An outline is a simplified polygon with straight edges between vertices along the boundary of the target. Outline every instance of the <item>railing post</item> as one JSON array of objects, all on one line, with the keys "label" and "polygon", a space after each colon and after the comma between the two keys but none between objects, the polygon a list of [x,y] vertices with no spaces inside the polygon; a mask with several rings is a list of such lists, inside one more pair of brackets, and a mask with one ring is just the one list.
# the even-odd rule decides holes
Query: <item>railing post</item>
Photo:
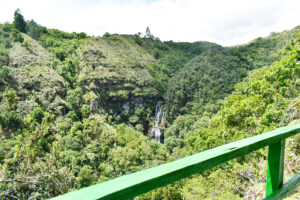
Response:
[{"label": "railing post", "polygon": [[269,146],[268,157],[267,179],[266,192],[266,197],[282,187],[283,183],[284,165],[284,156],[285,144],[285,140],[283,139]]}]

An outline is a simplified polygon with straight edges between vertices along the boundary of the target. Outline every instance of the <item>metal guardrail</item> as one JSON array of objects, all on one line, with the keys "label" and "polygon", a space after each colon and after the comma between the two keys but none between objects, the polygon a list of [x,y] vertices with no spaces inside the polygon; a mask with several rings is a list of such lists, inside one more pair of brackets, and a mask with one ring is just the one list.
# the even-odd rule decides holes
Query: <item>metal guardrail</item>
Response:
[{"label": "metal guardrail", "polygon": [[300,173],[288,181],[283,186],[284,153],[285,139],[294,135],[300,132],[300,124],[297,125],[282,127],[272,131],[248,138],[227,144],[208,150],[171,162],[158,166],[127,175],[122,176],[105,182],[88,187],[53,198],[50,200],[122,200],[129,199],[157,188],[161,187],[197,173],[199,173],[233,159],[250,153],[264,147],[269,146],[268,159],[267,181],[266,196],[265,200],[276,199],[281,199],[292,193],[300,184]]}]

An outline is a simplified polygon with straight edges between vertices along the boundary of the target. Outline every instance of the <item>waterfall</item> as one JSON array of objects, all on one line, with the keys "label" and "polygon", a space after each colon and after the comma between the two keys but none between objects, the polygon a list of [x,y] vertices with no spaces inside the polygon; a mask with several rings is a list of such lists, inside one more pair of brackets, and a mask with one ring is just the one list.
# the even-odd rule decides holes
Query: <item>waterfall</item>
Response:
[{"label": "waterfall", "polygon": [[150,138],[150,139],[154,139],[155,141],[159,143],[163,143],[165,141],[163,141],[164,139],[162,131],[163,124],[165,112],[164,111],[163,106],[158,102],[155,109],[154,124],[154,126],[151,131]]}]

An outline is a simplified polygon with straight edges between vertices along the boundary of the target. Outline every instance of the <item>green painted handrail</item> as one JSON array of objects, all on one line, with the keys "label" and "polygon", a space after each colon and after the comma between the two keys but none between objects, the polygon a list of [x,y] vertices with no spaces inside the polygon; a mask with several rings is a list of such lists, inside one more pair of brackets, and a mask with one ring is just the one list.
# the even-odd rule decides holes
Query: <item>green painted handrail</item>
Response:
[{"label": "green painted handrail", "polygon": [[300,174],[297,174],[284,184],[281,188],[265,198],[264,200],[279,200],[284,198],[291,194],[296,188],[300,186]]},{"label": "green painted handrail", "polygon": [[272,195],[284,195],[288,194],[299,185],[300,181],[299,174],[296,178],[292,179],[292,183],[289,182],[284,185],[282,184],[283,176],[283,166],[284,144],[284,140],[300,132],[300,124],[297,125],[282,127],[272,131],[248,138],[227,144],[208,150],[171,162],[155,167],[151,168],[127,175],[116,178],[112,180],[91,186],[53,198],[52,200],[122,200],[129,199],[152,190],[166,185],[184,178],[211,168],[233,159],[250,153],[264,147],[269,146],[269,149],[266,199],[272,199]]}]

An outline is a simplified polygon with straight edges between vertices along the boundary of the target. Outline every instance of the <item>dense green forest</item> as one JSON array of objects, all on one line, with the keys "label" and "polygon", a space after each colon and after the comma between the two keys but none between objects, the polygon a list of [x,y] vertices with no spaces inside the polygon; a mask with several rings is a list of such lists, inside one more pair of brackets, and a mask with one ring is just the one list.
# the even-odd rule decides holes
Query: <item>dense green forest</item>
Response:
[{"label": "dense green forest", "polygon": [[[101,37],[88,36],[84,33],[69,33],[54,29],[48,29],[33,21],[26,21],[18,9],[14,15],[14,23],[0,23],[0,199],[45,199],[170,161],[230,142],[265,132],[281,126],[300,123],[300,27],[279,33],[273,33],[265,38],[258,38],[244,45],[226,47],[208,42],[162,42],[148,31],[145,35],[138,34],[132,35],[105,34]],[[264,197],[267,152],[263,149],[255,153],[235,160],[203,173],[137,197],[136,199],[253,199]],[[300,136],[295,136],[287,141],[285,178],[289,179],[293,174],[300,171]],[[162,127],[165,139],[164,145],[148,139],[154,123],[153,118],[157,101],[165,107],[166,119]],[[291,198],[299,194],[299,190]]]}]

